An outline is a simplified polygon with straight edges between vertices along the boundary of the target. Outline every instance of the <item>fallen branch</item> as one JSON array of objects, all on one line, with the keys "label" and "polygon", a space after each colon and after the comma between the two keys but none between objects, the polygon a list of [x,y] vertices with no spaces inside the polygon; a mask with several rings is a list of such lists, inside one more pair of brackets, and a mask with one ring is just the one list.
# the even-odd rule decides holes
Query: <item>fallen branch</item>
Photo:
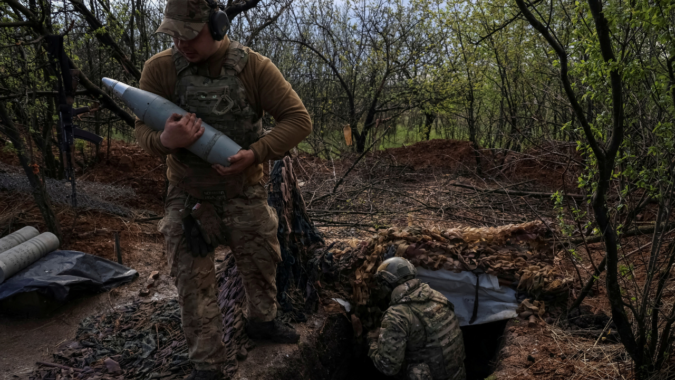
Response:
[{"label": "fallen branch", "polygon": [[362,212],[356,211],[336,210],[307,210],[308,213],[319,214],[349,214],[368,215],[372,215],[376,214],[381,213],[383,214],[388,212]]},{"label": "fallen branch", "polygon": [[154,216],[156,217],[151,217],[139,219],[132,220],[135,222],[141,223],[142,222],[147,222],[152,221],[159,220],[163,218],[162,216]]},{"label": "fallen branch", "polygon": [[[656,225],[650,225],[652,226],[647,226],[636,228],[621,234],[622,238],[653,233],[655,230]],[[602,235],[593,236],[585,238],[585,242],[589,244],[596,243],[603,241]],[[584,243],[584,237],[577,238],[571,239],[566,242],[561,242],[562,245],[568,244],[572,244],[576,245],[579,244]],[[664,229],[670,229],[675,228],[675,223],[670,223],[666,225],[665,224]]]},{"label": "fallen branch", "polygon": [[[450,186],[465,188],[473,190],[477,192],[494,193],[521,196],[527,196],[543,198],[549,198],[556,194],[552,193],[537,192],[523,191],[510,190],[494,189],[483,189],[468,185],[452,183],[451,182]],[[581,194],[561,194],[564,196],[568,197],[581,199],[585,199],[586,196]]]},{"label": "fallen branch", "polygon": [[[375,225],[373,224],[356,223],[348,222],[337,222],[323,219],[319,219],[313,218],[313,221],[322,223],[340,226],[366,227],[373,227],[374,229]],[[378,225],[378,228],[388,228],[391,226],[385,225]]]},{"label": "fallen branch", "polygon": [[81,369],[67,366],[59,364],[47,362],[37,361],[36,364],[45,366],[50,367],[60,368],[66,370],[71,370],[76,372],[80,372],[83,370]]}]

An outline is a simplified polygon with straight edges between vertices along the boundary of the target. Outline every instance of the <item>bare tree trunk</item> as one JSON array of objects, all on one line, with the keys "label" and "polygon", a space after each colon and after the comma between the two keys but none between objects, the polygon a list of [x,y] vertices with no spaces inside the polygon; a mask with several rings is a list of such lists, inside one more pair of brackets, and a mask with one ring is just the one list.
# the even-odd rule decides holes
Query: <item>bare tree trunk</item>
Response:
[{"label": "bare tree trunk", "polygon": [[[547,26],[543,25],[529,9],[523,0],[516,0],[517,5],[527,20],[547,41],[559,57],[560,67],[560,77],[566,94],[576,115],[580,122],[588,143],[596,158],[599,177],[592,201],[594,217],[602,234],[605,245],[607,269],[606,283],[613,319],[622,343],[633,360],[636,378],[640,379],[645,378],[649,369],[649,358],[645,356],[644,346],[639,344],[633,331],[633,327],[625,311],[623,298],[618,280],[618,239],[616,227],[612,224],[605,200],[608,191],[617,153],[624,137],[624,125],[622,82],[621,75],[616,67],[609,71],[612,94],[612,138],[606,149],[602,148],[595,136],[572,87],[568,73],[568,56],[566,51],[551,34]],[[593,16],[599,44],[604,61],[608,63],[616,60],[613,51],[608,22],[602,12],[602,4],[597,0],[588,0],[589,7]],[[638,334],[642,335],[645,331],[638,318],[636,319]]]},{"label": "bare tree trunk", "polygon": [[473,88],[474,87],[470,86],[469,95],[468,120],[469,138],[474,152],[474,156],[476,161],[476,171],[478,175],[482,175],[482,171],[479,146],[477,140],[476,125],[474,105],[475,102]]},{"label": "bare tree trunk", "polygon": [[426,140],[430,140],[431,131],[433,126],[433,124],[436,118],[436,114],[430,112],[426,112],[424,113],[425,117],[424,123],[424,127],[425,136]]},{"label": "bare tree trunk", "polygon": [[0,119],[4,125],[4,129],[5,133],[8,137],[17,151],[17,155],[32,188],[34,199],[41,213],[49,231],[53,232],[62,242],[62,235],[60,226],[51,206],[51,201],[45,187],[43,182],[37,176],[29,165],[27,157],[24,154],[25,149],[20,134],[8,113],[4,103],[0,101]]},{"label": "bare tree trunk", "polygon": [[130,0],[131,4],[131,13],[129,29],[130,39],[130,52],[131,56],[130,60],[133,66],[136,66],[135,42],[134,39],[134,22],[136,19],[136,3],[134,0]]}]

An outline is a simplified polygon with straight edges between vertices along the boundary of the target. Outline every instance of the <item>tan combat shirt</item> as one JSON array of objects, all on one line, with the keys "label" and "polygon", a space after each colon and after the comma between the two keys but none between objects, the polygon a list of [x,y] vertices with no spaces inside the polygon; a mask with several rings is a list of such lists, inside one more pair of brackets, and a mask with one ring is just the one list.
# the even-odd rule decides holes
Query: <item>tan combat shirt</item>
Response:
[{"label": "tan combat shirt", "polygon": [[[249,184],[254,184],[262,178],[263,172],[262,163],[268,160],[281,158],[283,154],[294,147],[312,132],[311,119],[300,98],[271,60],[247,48],[249,56],[248,62],[239,76],[246,90],[248,100],[260,118],[265,112],[269,112],[276,122],[275,127],[266,135],[250,146],[255,155],[256,162],[244,172]],[[140,81],[140,88],[168,99],[173,97],[177,80],[177,75],[170,48],[153,56],[145,64]],[[167,155],[167,177],[171,183],[177,184],[184,174],[184,167],[171,156],[171,150],[163,146],[160,140],[161,131],[155,131],[138,119],[136,119],[135,136],[142,148],[154,155]],[[197,65],[202,69],[208,67],[210,77],[215,78],[219,76],[223,61],[231,41],[226,36],[217,51],[206,61]]]}]

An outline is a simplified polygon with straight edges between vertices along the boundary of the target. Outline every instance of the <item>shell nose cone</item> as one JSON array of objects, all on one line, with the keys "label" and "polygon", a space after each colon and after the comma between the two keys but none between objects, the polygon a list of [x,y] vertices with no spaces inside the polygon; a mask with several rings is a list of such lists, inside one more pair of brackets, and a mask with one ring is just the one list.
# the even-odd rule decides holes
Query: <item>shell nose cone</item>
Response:
[{"label": "shell nose cone", "polygon": [[119,82],[115,80],[110,78],[104,77],[103,79],[102,77],[102,82],[105,87],[111,90],[114,88],[115,84],[119,83]]},{"label": "shell nose cone", "polygon": [[130,86],[126,85],[126,84],[110,78],[104,77],[102,80],[104,86],[114,92],[118,97],[123,98],[124,91],[125,92]]}]

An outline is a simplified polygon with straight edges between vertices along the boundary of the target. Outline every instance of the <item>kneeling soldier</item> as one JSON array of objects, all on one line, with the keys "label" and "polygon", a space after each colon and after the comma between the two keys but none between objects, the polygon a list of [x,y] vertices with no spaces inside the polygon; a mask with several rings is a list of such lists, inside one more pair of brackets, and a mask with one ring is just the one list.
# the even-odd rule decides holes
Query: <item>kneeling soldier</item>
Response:
[{"label": "kneeling soldier", "polygon": [[465,354],[463,340],[458,320],[453,311],[454,307],[443,295],[417,279],[417,270],[408,260],[398,257],[394,257],[384,261],[379,267],[375,275],[376,281],[391,293],[391,303],[382,320],[379,336],[369,336],[370,342],[369,355],[377,369],[388,376],[396,375],[405,361],[407,364],[408,380],[464,380],[466,376],[464,365]]}]

